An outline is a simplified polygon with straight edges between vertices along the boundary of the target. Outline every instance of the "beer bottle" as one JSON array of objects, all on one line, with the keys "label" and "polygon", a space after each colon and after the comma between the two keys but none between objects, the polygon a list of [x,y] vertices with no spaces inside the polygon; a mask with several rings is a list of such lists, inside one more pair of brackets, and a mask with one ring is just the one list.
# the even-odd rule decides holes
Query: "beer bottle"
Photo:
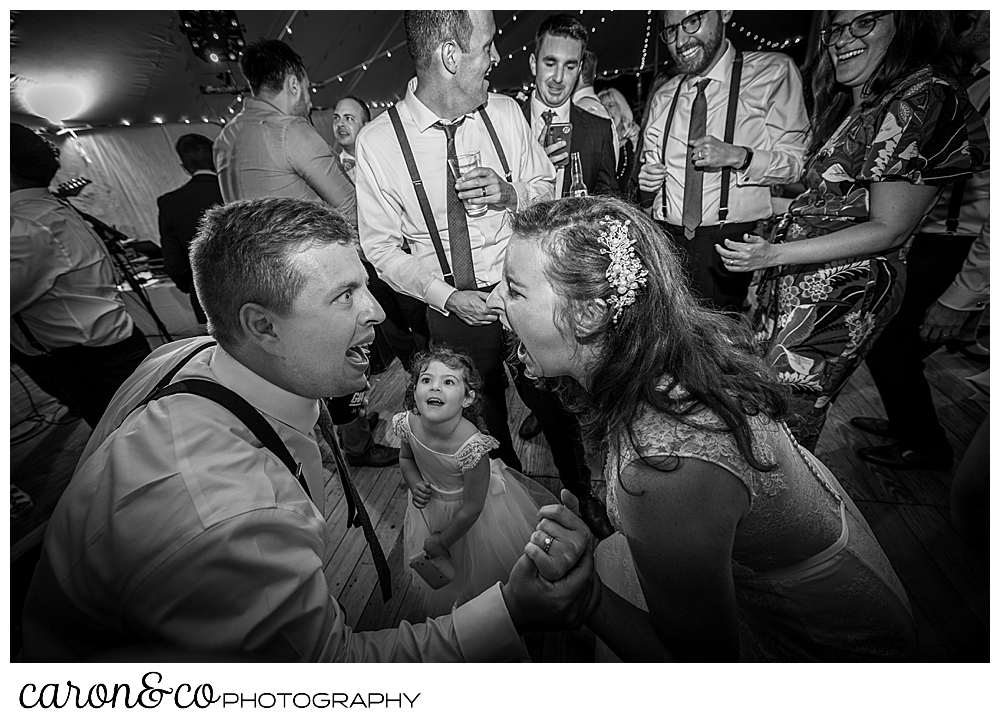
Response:
[{"label": "beer bottle", "polygon": [[587,196],[587,190],[583,180],[582,167],[579,151],[571,153],[571,184],[569,190],[569,195],[573,197],[578,197]]}]

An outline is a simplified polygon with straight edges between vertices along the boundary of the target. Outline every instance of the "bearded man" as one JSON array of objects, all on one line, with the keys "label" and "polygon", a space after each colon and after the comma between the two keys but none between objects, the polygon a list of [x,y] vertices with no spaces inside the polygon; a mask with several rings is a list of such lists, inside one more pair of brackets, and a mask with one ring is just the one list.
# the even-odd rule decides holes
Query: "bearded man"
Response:
[{"label": "bearded man", "polygon": [[686,252],[688,268],[695,291],[720,309],[741,311],[752,274],[728,272],[712,246],[726,239],[742,242],[758,221],[772,215],[769,186],[797,180],[803,166],[808,118],[804,107],[801,77],[793,61],[784,54],[769,52],[738,53],[723,33],[733,11],[677,10],[664,12],[664,28],[659,37],[666,44],[680,74],[664,84],[653,97],[644,136],[644,156],[639,175],[640,190],[653,196],[652,214]]}]

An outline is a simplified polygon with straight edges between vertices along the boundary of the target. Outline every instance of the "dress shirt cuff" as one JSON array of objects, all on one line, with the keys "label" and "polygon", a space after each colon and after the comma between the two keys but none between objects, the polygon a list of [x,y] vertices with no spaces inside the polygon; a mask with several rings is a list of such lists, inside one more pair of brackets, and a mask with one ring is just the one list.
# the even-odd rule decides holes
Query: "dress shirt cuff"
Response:
[{"label": "dress shirt cuff", "polygon": [[951,309],[961,311],[976,311],[984,309],[989,304],[989,291],[982,292],[978,292],[963,288],[953,283],[941,296],[938,300],[942,305]]},{"label": "dress shirt cuff", "polygon": [[526,649],[512,622],[501,592],[501,582],[496,584],[470,601],[455,609],[452,614],[452,621],[460,649],[466,662],[504,662],[529,659]]},{"label": "dress shirt cuff", "polygon": [[759,149],[753,149],[753,156],[747,169],[743,171],[736,171],[736,180],[737,186],[744,186],[761,185],[761,181],[768,168],[770,161],[770,151]]},{"label": "dress shirt cuff", "polygon": [[446,315],[450,313],[445,309],[445,305],[449,297],[457,290],[442,279],[432,279],[427,290],[425,301],[428,305]]}]

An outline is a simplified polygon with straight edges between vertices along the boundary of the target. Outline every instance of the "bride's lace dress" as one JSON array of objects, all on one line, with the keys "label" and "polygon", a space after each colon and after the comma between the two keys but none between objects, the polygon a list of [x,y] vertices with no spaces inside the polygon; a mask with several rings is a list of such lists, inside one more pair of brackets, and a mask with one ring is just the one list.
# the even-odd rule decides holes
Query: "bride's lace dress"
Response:
[{"label": "bride's lace dress", "polygon": [[[629,520],[619,517],[618,496],[628,494],[619,484],[619,473],[630,464],[642,464],[640,457],[670,456],[701,459],[723,467],[744,483],[750,495],[750,511],[735,531],[732,564],[740,629],[740,659],[748,661],[845,660],[894,660],[914,655],[916,635],[914,623],[904,589],[864,518],[830,471],[814,456],[795,442],[785,425],[762,416],[750,419],[757,459],[778,465],[770,472],[755,471],[740,454],[732,434],[707,431],[682,424],[653,409],[646,409],[636,425],[639,451],[624,443],[621,459],[607,458],[607,507],[617,533],[600,544],[597,551],[598,570],[606,584],[635,605],[648,610],[627,543]],[[692,422],[712,428],[724,426],[713,413],[704,410],[690,416]],[[599,641],[598,658],[616,659]]]}]

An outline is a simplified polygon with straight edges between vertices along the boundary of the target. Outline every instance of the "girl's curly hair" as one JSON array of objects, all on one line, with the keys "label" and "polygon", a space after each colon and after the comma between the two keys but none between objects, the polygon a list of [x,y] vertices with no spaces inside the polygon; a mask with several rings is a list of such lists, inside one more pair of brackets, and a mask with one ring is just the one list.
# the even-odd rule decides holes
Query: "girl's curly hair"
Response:
[{"label": "girl's curly hair", "polygon": [[463,416],[470,421],[483,433],[489,433],[483,414],[482,389],[484,381],[469,355],[445,344],[435,344],[427,351],[419,353],[413,360],[410,370],[410,378],[405,392],[404,405],[407,410],[419,416],[414,399],[414,389],[420,376],[433,361],[439,361],[450,369],[461,372],[467,391],[475,392],[473,402],[463,409]]}]

